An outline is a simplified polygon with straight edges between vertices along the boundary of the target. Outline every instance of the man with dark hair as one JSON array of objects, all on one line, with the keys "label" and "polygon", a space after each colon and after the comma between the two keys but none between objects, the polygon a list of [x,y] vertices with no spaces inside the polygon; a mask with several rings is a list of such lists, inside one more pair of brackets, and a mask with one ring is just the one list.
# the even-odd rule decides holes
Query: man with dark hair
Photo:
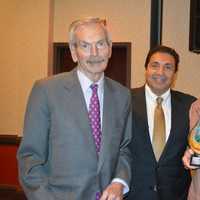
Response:
[{"label": "man with dark hair", "polygon": [[175,66],[175,72],[179,71],[178,70],[178,67],[180,60],[178,53],[173,49],[166,46],[158,46],[156,47],[151,49],[147,55],[145,62],[145,67],[147,70],[148,65],[153,54],[155,54],[157,52],[162,53],[166,53],[170,55],[174,58]]},{"label": "man with dark hair", "polygon": [[166,46],[158,46],[148,52],[145,64],[145,75],[146,81],[145,85],[139,88],[133,89],[132,93],[133,121],[133,139],[131,145],[131,149],[133,161],[132,178],[131,190],[128,196],[127,200],[186,200],[191,179],[190,174],[187,170],[185,170],[181,160],[187,145],[187,138],[189,130],[189,114],[188,114],[191,103],[195,100],[195,97],[171,89],[171,87],[178,71],[179,56],[174,49]]}]

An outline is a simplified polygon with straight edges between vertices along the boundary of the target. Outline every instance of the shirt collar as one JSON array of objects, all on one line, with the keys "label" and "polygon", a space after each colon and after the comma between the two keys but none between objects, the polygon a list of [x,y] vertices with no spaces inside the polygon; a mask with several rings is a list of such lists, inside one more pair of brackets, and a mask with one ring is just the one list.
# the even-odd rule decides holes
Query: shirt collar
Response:
[{"label": "shirt collar", "polygon": [[[86,75],[85,77],[85,74],[79,70],[77,70],[77,75],[81,86],[84,93],[86,93],[90,87],[93,83]],[[98,85],[98,89],[100,93],[103,92],[104,77],[104,73],[103,73],[100,79],[96,82],[94,83]]]},{"label": "shirt collar", "polygon": [[[146,84],[145,85],[145,93],[149,99],[150,99],[155,102],[156,102],[156,98],[159,97],[157,95],[153,93],[149,86]],[[165,102],[169,97],[170,99],[170,87],[167,91],[160,96],[161,97],[163,98],[163,102]]]}]

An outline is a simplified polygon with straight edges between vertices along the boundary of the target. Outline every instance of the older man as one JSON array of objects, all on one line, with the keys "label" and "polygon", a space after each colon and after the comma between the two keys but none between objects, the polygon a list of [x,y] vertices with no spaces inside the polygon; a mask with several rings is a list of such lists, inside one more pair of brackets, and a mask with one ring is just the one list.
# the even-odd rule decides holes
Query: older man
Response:
[{"label": "older man", "polygon": [[76,68],[73,71],[55,76],[36,82],[32,90],[28,103],[25,119],[24,132],[24,136],[18,152],[20,179],[28,199],[33,200],[110,200],[112,199],[121,200],[129,188],[130,178],[130,157],[128,147],[131,137],[131,122],[130,95],[128,89],[116,82],[104,76],[104,72],[111,54],[112,43],[108,32],[104,23],[100,20],[92,17],[91,19],[79,20],[72,23],[69,30],[70,46],[71,54],[74,61],[78,63]]}]

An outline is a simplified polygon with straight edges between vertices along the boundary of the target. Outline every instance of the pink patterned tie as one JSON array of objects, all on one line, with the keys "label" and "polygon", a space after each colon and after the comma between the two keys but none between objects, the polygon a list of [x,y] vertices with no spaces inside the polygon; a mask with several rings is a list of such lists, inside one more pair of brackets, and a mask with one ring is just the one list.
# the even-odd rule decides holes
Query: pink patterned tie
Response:
[{"label": "pink patterned tie", "polygon": [[[93,136],[96,148],[96,151],[99,155],[101,143],[101,128],[100,111],[100,107],[97,90],[98,90],[98,86],[97,84],[93,84],[89,87],[92,89],[92,95],[90,100],[89,109],[89,116],[90,124],[92,131]],[[95,200],[100,200],[101,194],[102,193],[98,192],[97,191]]]},{"label": "pink patterned tie", "polygon": [[98,153],[100,152],[101,140],[101,128],[100,111],[100,106],[97,92],[98,88],[98,86],[97,84],[93,84],[90,86],[92,90],[92,95],[90,100],[89,109],[89,114],[90,124],[92,131],[93,136],[96,147],[97,154]]}]

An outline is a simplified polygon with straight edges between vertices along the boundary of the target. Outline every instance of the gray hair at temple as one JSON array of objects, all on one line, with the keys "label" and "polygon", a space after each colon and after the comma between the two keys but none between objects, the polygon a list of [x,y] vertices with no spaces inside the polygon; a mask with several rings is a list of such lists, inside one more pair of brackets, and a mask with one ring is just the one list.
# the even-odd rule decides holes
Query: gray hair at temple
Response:
[{"label": "gray hair at temple", "polygon": [[106,39],[107,42],[110,47],[112,44],[111,36],[110,35],[107,29],[106,25],[106,21],[99,18],[84,18],[86,19],[78,20],[77,20],[71,23],[71,25],[69,27],[69,43],[70,47],[74,47],[74,44],[75,46],[77,41],[76,38],[76,34],[75,34],[78,27],[82,25],[93,24],[100,24],[102,27],[105,33]]}]

